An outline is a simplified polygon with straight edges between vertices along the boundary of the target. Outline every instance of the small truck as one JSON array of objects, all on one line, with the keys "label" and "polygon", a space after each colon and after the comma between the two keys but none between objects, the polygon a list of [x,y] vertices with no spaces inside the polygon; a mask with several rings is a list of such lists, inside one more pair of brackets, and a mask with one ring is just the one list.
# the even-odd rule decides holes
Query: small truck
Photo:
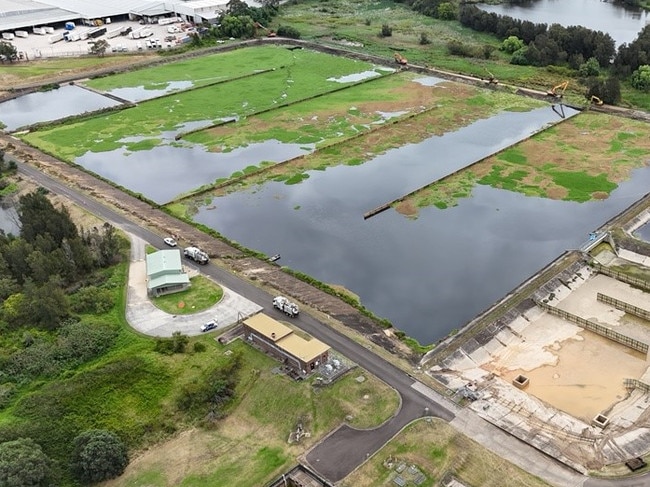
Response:
[{"label": "small truck", "polygon": [[299,312],[298,305],[290,301],[286,297],[278,296],[273,299],[273,306],[279,310],[283,312],[288,316],[292,318],[298,316]]}]

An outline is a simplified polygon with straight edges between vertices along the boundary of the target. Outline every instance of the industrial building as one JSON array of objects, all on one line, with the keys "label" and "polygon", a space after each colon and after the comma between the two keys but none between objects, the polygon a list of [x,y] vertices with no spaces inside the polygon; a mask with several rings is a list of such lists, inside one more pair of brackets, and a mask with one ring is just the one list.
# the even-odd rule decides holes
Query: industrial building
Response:
[{"label": "industrial building", "polygon": [[183,270],[179,249],[174,249],[170,250],[162,250],[146,255],[147,292],[151,296],[160,296],[186,290],[190,287],[190,281],[188,276]]},{"label": "industrial building", "polygon": [[316,370],[321,365],[328,362],[330,347],[314,338],[308,340],[295,333],[292,329],[264,314],[257,314],[243,321],[244,337],[247,342],[256,346],[283,363],[291,371],[301,377],[308,375]]},{"label": "industrial building", "polygon": [[16,31],[34,33],[33,29],[42,27],[63,28],[67,21],[78,25],[95,26],[123,20],[139,21],[149,24],[157,23],[161,18],[177,17],[182,21],[198,24],[206,22],[214,23],[227,6],[228,0],[192,0],[188,1],[178,0],[166,1],[144,0],[113,0],[109,2],[99,2],[95,0],[0,0],[0,33],[12,34]]}]

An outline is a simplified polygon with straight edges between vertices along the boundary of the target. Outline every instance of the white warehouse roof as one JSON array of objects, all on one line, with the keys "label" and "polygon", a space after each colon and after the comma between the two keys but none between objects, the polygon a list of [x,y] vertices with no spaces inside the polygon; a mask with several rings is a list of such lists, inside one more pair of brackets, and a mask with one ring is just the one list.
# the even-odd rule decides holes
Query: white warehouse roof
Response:
[{"label": "white warehouse roof", "polygon": [[71,10],[50,5],[43,2],[28,0],[0,0],[0,31],[6,31],[19,29],[27,27],[33,27],[53,23],[63,22],[79,18],[79,15]]},{"label": "white warehouse roof", "polygon": [[43,3],[56,7],[79,13],[80,18],[93,19],[97,19],[120,15],[128,14],[131,10],[139,8],[146,4],[158,2],[149,2],[141,0],[113,0],[104,2],[95,0],[39,0]]}]

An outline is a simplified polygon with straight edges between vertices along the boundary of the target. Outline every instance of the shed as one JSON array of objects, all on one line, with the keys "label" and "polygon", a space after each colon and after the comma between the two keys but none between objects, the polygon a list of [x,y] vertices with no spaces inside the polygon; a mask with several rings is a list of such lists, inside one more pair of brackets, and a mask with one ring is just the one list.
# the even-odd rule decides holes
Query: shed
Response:
[{"label": "shed", "polygon": [[147,291],[149,295],[158,296],[182,291],[188,289],[190,285],[189,276],[183,270],[180,254],[180,250],[175,249],[169,250],[161,250],[146,256],[147,286]]}]

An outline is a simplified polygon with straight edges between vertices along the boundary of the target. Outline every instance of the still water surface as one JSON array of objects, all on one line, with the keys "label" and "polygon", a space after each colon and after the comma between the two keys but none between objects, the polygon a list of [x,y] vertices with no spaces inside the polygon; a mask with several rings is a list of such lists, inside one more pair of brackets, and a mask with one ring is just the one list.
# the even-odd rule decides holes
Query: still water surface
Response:
[{"label": "still water surface", "polygon": [[544,23],[550,25],[556,23],[565,26],[583,26],[593,30],[608,33],[615,41],[617,46],[623,43],[629,43],[635,39],[640,32],[650,20],[650,13],[642,10],[625,8],[619,5],[600,0],[536,0],[519,4],[479,5],[482,10],[536,23]]},{"label": "still water surface", "polygon": [[38,92],[22,96],[0,104],[0,121],[6,125],[6,131],[13,131],[20,127],[39,122],[51,121],[86,112],[90,112],[113,106],[119,105],[119,102],[74,85],[64,85],[58,89],[46,92]]},{"label": "still water surface", "polygon": [[650,168],[638,170],[633,179],[621,185],[608,200],[585,203],[564,202],[531,197],[478,185],[470,198],[460,200],[458,206],[443,211],[433,207],[422,209],[417,220],[409,220],[391,209],[365,221],[360,214],[377,200],[372,187],[366,186],[356,167],[340,166],[321,172],[314,172],[302,184],[291,186],[272,182],[254,192],[234,194],[217,198],[201,209],[194,219],[251,248],[283,255],[280,264],[297,269],[325,282],[342,285],[359,295],[364,305],[423,343],[433,342],[464,324],[567,249],[580,247],[589,232],[645,194],[650,183]]},{"label": "still water surface", "polygon": [[17,214],[15,210],[12,206],[6,207],[0,206],[0,228],[5,234],[9,234],[18,235],[20,232],[20,228],[18,224],[19,220]]}]

